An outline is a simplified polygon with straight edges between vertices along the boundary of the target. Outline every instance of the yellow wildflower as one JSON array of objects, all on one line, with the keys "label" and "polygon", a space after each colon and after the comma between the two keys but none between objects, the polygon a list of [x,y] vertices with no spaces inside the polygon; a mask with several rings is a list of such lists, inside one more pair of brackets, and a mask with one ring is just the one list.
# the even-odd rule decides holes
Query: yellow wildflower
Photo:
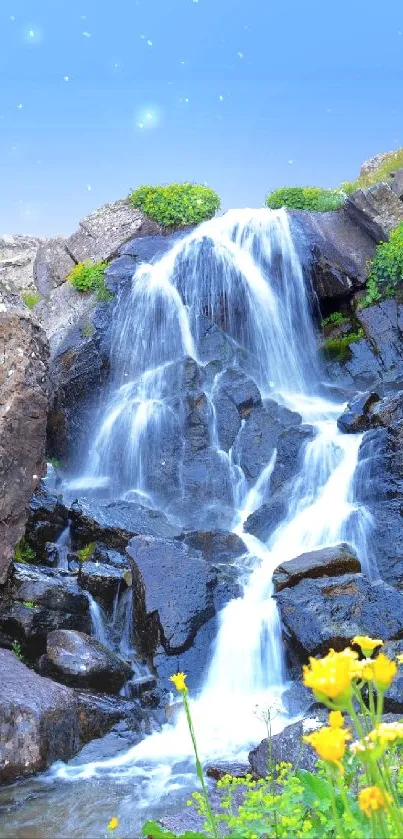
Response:
[{"label": "yellow wildflower", "polygon": [[351,643],[359,646],[362,652],[366,657],[370,657],[373,651],[378,647],[383,645],[383,641],[379,639],[373,639],[368,636],[361,636],[357,635],[352,639]]},{"label": "yellow wildflower", "polygon": [[377,688],[381,691],[386,691],[390,686],[397,672],[397,666],[395,662],[390,660],[389,658],[382,653],[381,652],[372,664],[373,672],[373,678]]},{"label": "yellow wildflower", "polygon": [[403,723],[395,722],[397,723],[381,723],[369,733],[368,737],[371,742],[383,745],[403,739]]},{"label": "yellow wildflower", "polygon": [[342,714],[339,710],[331,711],[329,715],[329,726],[332,728],[342,728],[344,725],[344,718]]},{"label": "yellow wildflower", "polygon": [[183,693],[187,693],[187,687],[185,683],[186,677],[185,673],[180,672],[170,677],[170,680],[174,685],[177,691]]},{"label": "yellow wildflower", "polygon": [[372,664],[373,664],[372,660],[365,659],[363,660],[354,662],[352,666],[352,672],[354,677],[363,680],[368,681],[372,681],[374,676]]},{"label": "yellow wildflower", "polygon": [[403,654],[399,654],[396,656],[396,660],[397,660],[399,664],[403,664]]},{"label": "yellow wildflower", "polygon": [[331,649],[327,655],[321,659],[309,658],[309,666],[305,665],[303,669],[303,681],[306,686],[311,688],[319,701],[325,701],[327,698],[333,700],[341,701],[350,695],[351,691],[351,681],[354,677],[353,666],[358,658],[358,654],[348,648],[339,653]]},{"label": "yellow wildflower", "polygon": [[388,793],[382,790],[377,786],[372,786],[361,789],[358,798],[359,807],[369,819],[373,813],[379,810],[386,810],[392,799]]},{"label": "yellow wildflower", "polygon": [[113,831],[117,829],[119,825],[119,821],[116,817],[112,817],[108,825],[108,829],[109,831]]},{"label": "yellow wildflower", "polygon": [[343,728],[339,728],[325,726],[309,735],[304,735],[303,740],[314,748],[318,755],[324,760],[333,763],[338,766],[341,772],[345,770],[340,762],[344,755],[346,746],[346,741],[352,738],[349,731]]}]

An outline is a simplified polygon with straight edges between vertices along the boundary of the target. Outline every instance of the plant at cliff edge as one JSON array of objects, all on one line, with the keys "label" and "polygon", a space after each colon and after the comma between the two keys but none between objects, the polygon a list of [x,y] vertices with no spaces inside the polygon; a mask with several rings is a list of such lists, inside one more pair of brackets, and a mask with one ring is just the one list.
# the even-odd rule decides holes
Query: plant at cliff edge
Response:
[{"label": "plant at cliff edge", "polygon": [[175,184],[164,186],[142,186],[132,192],[130,198],[134,207],[141,210],[150,218],[165,227],[178,227],[198,224],[213,217],[220,208],[220,198],[211,188],[201,185],[189,183]]},{"label": "plant at cliff edge", "polygon": [[66,279],[81,293],[90,292],[95,292],[98,302],[108,302],[113,296],[107,287],[105,277],[105,270],[108,264],[104,262],[94,262],[87,260],[77,264],[71,271]]}]

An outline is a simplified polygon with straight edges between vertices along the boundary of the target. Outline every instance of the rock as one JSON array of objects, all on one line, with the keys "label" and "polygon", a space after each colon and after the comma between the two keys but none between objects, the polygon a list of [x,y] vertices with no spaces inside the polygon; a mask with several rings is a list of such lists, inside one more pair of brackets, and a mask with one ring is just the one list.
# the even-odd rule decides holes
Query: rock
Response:
[{"label": "rock", "polygon": [[130,541],[127,550],[133,575],[133,606],[136,617],[136,629],[143,652],[152,655],[160,644],[166,653],[171,655],[182,652],[191,646],[199,629],[214,616],[213,593],[214,580],[201,553],[178,541],[147,536],[138,536]]},{"label": "rock", "polygon": [[223,393],[232,401],[236,408],[241,419],[246,419],[250,414],[253,408],[259,407],[263,404],[260,392],[255,382],[240,370],[233,368],[228,368],[220,376],[216,388],[219,393]]},{"label": "rock", "polygon": [[23,535],[27,518],[27,505],[31,494],[35,489],[46,469],[45,462],[46,423],[48,401],[48,383],[47,379],[48,347],[44,333],[31,318],[12,309],[7,311],[0,311],[0,529],[0,584],[4,584],[10,571],[15,546]]},{"label": "rock", "polygon": [[81,564],[78,576],[78,580],[81,587],[90,592],[101,605],[105,608],[110,607],[117,593],[126,586],[124,569],[120,569],[94,561],[89,561]]},{"label": "rock", "polygon": [[280,493],[277,497],[273,497],[269,501],[262,505],[253,513],[248,517],[244,527],[246,533],[250,533],[260,539],[261,541],[266,542],[284,518],[287,511],[287,498],[285,493]]},{"label": "rock", "polygon": [[[403,713],[403,671],[401,666],[398,666],[398,671],[388,691],[386,692],[384,700],[384,707],[386,712],[401,714]],[[401,655],[403,652],[403,640],[398,641],[393,641],[386,644],[379,650],[391,659],[396,660],[397,655]]]},{"label": "rock", "polygon": [[237,435],[241,427],[241,419],[237,407],[225,393],[219,392],[213,399],[218,442],[220,448],[224,451],[228,453],[234,444]]},{"label": "rock", "polygon": [[0,698],[0,725],[1,731],[0,754],[0,781],[7,782],[43,770],[56,760],[69,760],[79,749],[79,735],[77,711],[77,704],[73,694],[69,689],[40,676],[20,662],[12,652],[0,649],[0,667],[2,675],[2,686]]},{"label": "rock", "polygon": [[272,417],[264,407],[258,407],[253,409],[240,431],[236,440],[234,451],[236,460],[242,468],[249,483],[254,483],[262,471],[269,463],[274,451],[281,427],[278,421]]},{"label": "rock", "polygon": [[173,515],[178,515],[187,528],[192,529],[198,528],[207,530],[230,526],[233,518],[233,490],[228,459],[223,457],[216,449],[209,447],[190,455],[186,453],[182,467],[182,499],[168,508]]},{"label": "rock", "polygon": [[387,640],[393,640],[403,636],[403,595],[382,581],[372,584],[362,574],[346,574],[335,578],[304,579],[292,588],[285,588],[276,595],[281,618],[288,639],[299,651],[304,660],[310,655],[325,654],[331,646],[337,650],[344,649],[356,634],[367,634]]},{"label": "rock", "polygon": [[85,633],[69,630],[57,630],[50,633],[47,638],[46,649],[46,656],[42,656],[40,664],[42,671],[70,686],[86,688],[113,693],[118,693],[126,680],[130,677],[132,670],[130,666],[96,640]]},{"label": "rock", "polygon": [[201,690],[210,665],[219,627],[217,617],[214,616],[198,630],[193,642],[188,649],[176,654],[171,653],[167,654],[162,646],[157,649],[153,661],[158,677],[159,683],[170,690],[171,686],[169,679],[172,674],[178,672],[187,672],[187,685],[193,695]]},{"label": "rock", "polygon": [[10,591],[13,600],[18,600],[24,602],[31,602],[52,610],[69,612],[81,615],[88,613],[88,600],[86,596],[80,589],[76,580],[63,572],[37,566],[16,563],[13,575],[10,581]]},{"label": "rock", "polygon": [[379,402],[380,398],[378,394],[373,392],[367,392],[355,398],[348,404],[344,412],[338,419],[337,423],[340,430],[346,433],[355,433],[361,431],[368,430],[371,426],[371,417],[369,412],[373,405]]},{"label": "rock", "polygon": [[68,275],[75,266],[76,262],[67,250],[65,240],[59,237],[55,237],[42,243],[37,250],[35,260],[33,266],[33,276],[36,287],[42,296],[48,296],[53,289],[61,285],[66,279]]},{"label": "rock", "polygon": [[378,170],[382,163],[395,156],[396,151],[390,151],[388,152],[379,153],[366,160],[362,165],[360,171],[360,177],[365,177],[372,176],[377,173]]},{"label": "rock", "polygon": [[302,211],[290,211],[290,215],[294,234],[304,263],[308,265],[316,293],[321,300],[330,300],[350,296],[353,290],[364,286],[368,273],[368,261],[374,257],[375,245],[370,236],[351,220],[343,209],[336,212],[326,212],[322,213]]},{"label": "rock", "polygon": [[399,200],[403,201],[403,167],[390,174],[392,175],[391,188]]},{"label": "rock", "polygon": [[302,714],[306,717],[318,707],[323,708],[315,699],[311,690],[305,687],[300,679],[292,682],[283,693],[281,699],[283,706],[290,717],[296,717]]},{"label": "rock", "polygon": [[[312,772],[316,770],[317,757],[313,749],[302,741],[302,737],[320,726],[320,722],[315,720],[309,721],[300,721],[287,726],[281,733],[273,735],[271,739],[272,759],[274,765],[284,762],[291,763],[294,767]],[[264,738],[259,745],[249,753],[249,760],[253,773],[259,777],[264,778],[269,774],[269,753],[268,740]]]},{"label": "rock", "polygon": [[225,564],[233,562],[248,550],[241,538],[234,533],[222,530],[224,531],[208,531],[210,532],[198,531],[188,532],[184,534],[184,541],[188,546],[201,552],[206,560],[213,564]]},{"label": "rock", "polygon": [[141,708],[138,702],[118,696],[99,694],[74,688],[73,692],[78,706],[78,713],[79,733],[81,742],[85,743],[102,737],[113,728],[115,724],[122,720],[126,721],[132,730],[140,733],[147,724],[147,716]]},{"label": "rock", "polygon": [[159,225],[148,218],[143,213],[132,206],[129,198],[104,205],[80,221],[78,230],[66,240],[66,246],[76,263],[89,259],[96,261],[109,261],[118,254],[123,244],[136,236],[152,235],[162,233]]},{"label": "rock", "polygon": [[29,508],[29,516],[26,531],[26,536],[29,543],[35,551],[38,561],[46,563],[47,550],[46,545],[50,543],[55,543],[68,524],[69,513],[60,496],[54,491],[49,489],[45,481],[41,481],[38,488],[31,497]]},{"label": "rock", "polygon": [[387,183],[381,182],[364,189],[358,189],[347,198],[345,208],[347,215],[363,229],[376,243],[387,240],[390,234],[403,220],[403,205]]},{"label": "rock", "polygon": [[121,501],[110,502],[102,505],[87,499],[81,499],[72,505],[70,513],[73,523],[73,532],[75,541],[82,546],[92,542],[100,541],[110,548],[118,550],[124,550],[131,538],[140,534],[159,537],[176,538],[181,534],[180,529],[173,525],[163,513],[144,507],[139,504]]},{"label": "rock", "polygon": [[273,471],[270,478],[270,492],[274,494],[284,489],[289,482],[294,479],[299,472],[301,467],[305,448],[308,442],[314,438],[315,434],[314,430],[311,426],[301,425],[300,426],[288,428],[279,435],[276,446],[277,450],[276,459]]},{"label": "rock", "polygon": [[3,293],[19,296],[28,291],[35,292],[35,285],[33,271],[33,267],[38,249],[46,240],[34,236],[16,235],[5,235],[0,237],[0,300]]},{"label": "rock", "polygon": [[273,579],[275,591],[278,592],[285,588],[295,586],[304,578],[333,577],[350,573],[357,573],[361,571],[361,564],[354,550],[348,544],[342,543],[336,546],[325,548],[305,553],[279,566],[274,570]]}]

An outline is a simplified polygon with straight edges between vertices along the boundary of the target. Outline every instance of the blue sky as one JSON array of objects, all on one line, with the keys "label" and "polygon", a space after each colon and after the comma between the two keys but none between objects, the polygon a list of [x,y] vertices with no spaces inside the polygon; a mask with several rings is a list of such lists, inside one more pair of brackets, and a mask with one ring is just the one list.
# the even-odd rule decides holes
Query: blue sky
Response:
[{"label": "blue sky", "polygon": [[224,207],[261,206],[268,190],[284,184],[334,185],[356,176],[361,162],[376,152],[403,145],[403,6],[401,0],[338,0],[329,4],[319,0],[103,0],[0,0],[0,232],[21,232],[42,235],[67,234],[75,229],[78,219],[106,201],[115,200],[140,184],[190,180],[210,184],[219,192]]}]

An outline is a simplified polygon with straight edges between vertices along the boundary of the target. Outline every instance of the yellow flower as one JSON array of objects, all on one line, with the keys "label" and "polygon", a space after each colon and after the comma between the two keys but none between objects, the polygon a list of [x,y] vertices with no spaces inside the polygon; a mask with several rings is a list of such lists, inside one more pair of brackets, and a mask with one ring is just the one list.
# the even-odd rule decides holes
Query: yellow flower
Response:
[{"label": "yellow flower", "polygon": [[311,745],[323,760],[333,763],[338,766],[341,772],[344,772],[343,767],[339,760],[344,756],[346,745],[346,741],[352,738],[348,730],[338,727],[325,726],[309,735],[303,736],[303,741]]},{"label": "yellow flower", "polygon": [[397,660],[399,664],[403,664],[403,654],[400,654],[396,656],[396,660]]},{"label": "yellow flower", "polygon": [[366,657],[370,657],[373,651],[378,647],[383,645],[383,641],[379,639],[373,639],[368,636],[361,636],[357,635],[352,639],[351,643],[356,645],[360,647],[363,653]]},{"label": "yellow flower", "polygon": [[354,676],[353,666],[358,658],[358,654],[348,648],[338,654],[332,648],[327,655],[321,659],[309,658],[309,666],[305,665],[303,669],[303,681],[306,686],[311,688],[318,699],[323,702],[327,698],[340,701],[350,695],[351,691],[351,681]]},{"label": "yellow flower", "polygon": [[393,742],[399,739],[403,739],[403,723],[381,723],[369,733],[368,737],[371,742],[383,745]]},{"label": "yellow flower", "polygon": [[381,691],[386,691],[390,686],[397,672],[397,666],[395,662],[390,660],[389,658],[382,653],[380,653],[376,659],[372,662],[373,674],[373,678],[377,688]]},{"label": "yellow flower", "polygon": [[112,817],[108,825],[108,829],[109,831],[113,831],[117,829],[119,825],[119,821],[116,817]]},{"label": "yellow flower", "polygon": [[353,676],[362,680],[368,681],[372,681],[374,675],[373,673],[372,660],[365,659],[365,660],[358,661],[354,662],[352,668]]},{"label": "yellow flower", "polygon": [[387,808],[391,801],[391,797],[388,793],[383,791],[377,786],[372,786],[361,789],[358,798],[359,807],[369,819],[375,811],[388,809]]},{"label": "yellow flower", "polygon": [[183,693],[187,693],[187,687],[185,683],[186,677],[185,673],[180,672],[170,677],[170,681],[174,684],[177,691]]},{"label": "yellow flower", "polygon": [[329,726],[332,728],[342,728],[344,725],[344,718],[342,714],[339,710],[331,711],[329,715]]}]

